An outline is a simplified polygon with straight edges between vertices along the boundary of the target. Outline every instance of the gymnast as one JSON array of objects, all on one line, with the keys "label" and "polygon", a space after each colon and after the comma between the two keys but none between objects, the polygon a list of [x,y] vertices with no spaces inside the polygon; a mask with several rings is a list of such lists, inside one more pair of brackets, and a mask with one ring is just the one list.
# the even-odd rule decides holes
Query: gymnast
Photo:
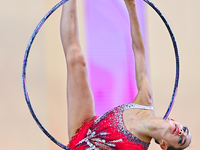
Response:
[{"label": "gymnast", "polygon": [[169,118],[165,120],[155,116],[154,111],[151,87],[147,76],[145,58],[145,51],[136,12],[135,0],[124,0],[130,17],[132,42],[135,59],[136,77],[138,93],[134,101],[130,103],[121,105],[116,107],[99,117],[95,115],[93,95],[88,80],[86,62],[79,42],[77,22],[76,0],[70,0],[65,4],[63,6],[61,20],[61,38],[66,60],[67,68],[67,90],[68,112],[68,132],[70,141],[68,147],[72,149],[79,150],[87,149],[90,150],[110,150],[114,149],[131,150],[147,150],[152,138],[158,143],[163,150],[182,150],[189,146],[191,139],[191,135],[188,128]]}]

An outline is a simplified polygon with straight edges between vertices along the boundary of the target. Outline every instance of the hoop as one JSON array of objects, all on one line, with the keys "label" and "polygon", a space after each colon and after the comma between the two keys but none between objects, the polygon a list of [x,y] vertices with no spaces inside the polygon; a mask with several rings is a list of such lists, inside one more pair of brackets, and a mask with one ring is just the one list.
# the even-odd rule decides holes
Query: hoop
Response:
[{"label": "hoop", "polygon": [[164,23],[169,33],[173,44],[175,56],[176,62],[176,74],[174,88],[171,100],[167,110],[163,118],[164,119],[166,120],[168,117],[172,109],[173,105],[175,101],[176,94],[177,94],[179,79],[180,67],[179,56],[178,49],[174,34],[173,33],[167,21],[160,11],[158,9],[153,3],[148,0],[143,0],[152,7],[160,17]]},{"label": "hoop", "polygon": [[[43,126],[38,119],[31,105],[31,104],[28,93],[26,81],[26,71],[29,53],[33,42],[37,34],[42,26],[51,14],[56,10],[62,5],[68,1],[69,0],[62,0],[51,9],[43,18],[39,23],[35,29],[29,41],[28,45],[26,49],[24,58],[23,62],[22,81],[25,98],[29,109],[31,114],[33,118],[36,122],[39,127],[49,139],[50,139],[56,144],[62,148],[66,150],[72,150],[56,140]],[[165,115],[164,115],[163,119],[167,119],[172,109],[172,107],[175,101],[175,99],[177,92],[179,80],[179,60],[178,49],[174,35],[168,23],[160,11],[156,8],[154,4],[148,0],[143,0],[153,8],[161,18],[167,28],[169,33],[171,37],[172,43],[173,43],[176,60],[176,75],[174,88],[170,104]]]},{"label": "hoop", "polygon": [[56,140],[43,126],[38,119],[31,105],[27,89],[26,80],[26,69],[27,65],[28,57],[30,50],[30,49],[35,38],[40,29],[44,23],[52,13],[56,10],[62,5],[69,0],[62,0],[51,9],[44,17],[39,23],[34,31],[34,32],[31,37],[29,41],[28,46],[27,46],[24,58],[23,65],[22,80],[24,93],[27,104],[31,114],[33,118],[36,122],[39,127],[49,139],[50,139],[56,144],[62,148],[66,150],[72,150],[61,143]]}]

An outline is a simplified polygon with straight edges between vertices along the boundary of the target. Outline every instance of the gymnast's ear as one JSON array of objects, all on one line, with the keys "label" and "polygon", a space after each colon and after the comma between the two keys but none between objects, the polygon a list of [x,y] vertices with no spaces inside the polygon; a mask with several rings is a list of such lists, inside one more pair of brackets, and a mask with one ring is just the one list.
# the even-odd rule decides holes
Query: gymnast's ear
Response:
[{"label": "gymnast's ear", "polygon": [[162,142],[160,144],[161,149],[163,150],[167,150],[168,147],[165,141],[162,140]]}]

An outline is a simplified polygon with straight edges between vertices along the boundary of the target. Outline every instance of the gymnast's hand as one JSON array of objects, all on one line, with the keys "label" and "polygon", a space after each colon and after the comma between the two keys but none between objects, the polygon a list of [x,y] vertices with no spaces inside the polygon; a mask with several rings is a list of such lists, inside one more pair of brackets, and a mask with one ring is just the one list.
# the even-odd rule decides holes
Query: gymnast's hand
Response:
[{"label": "gymnast's hand", "polygon": [[128,8],[135,7],[135,0],[124,0],[125,3],[127,8],[130,9]]},{"label": "gymnast's hand", "polygon": [[123,0],[127,3],[131,3],[134,2],[135,4],[135,0]]}]

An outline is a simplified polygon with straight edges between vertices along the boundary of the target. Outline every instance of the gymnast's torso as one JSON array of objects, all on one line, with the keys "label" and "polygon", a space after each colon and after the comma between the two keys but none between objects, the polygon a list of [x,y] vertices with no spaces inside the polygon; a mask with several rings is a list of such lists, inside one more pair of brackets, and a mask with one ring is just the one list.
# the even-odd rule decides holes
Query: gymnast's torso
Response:
[{"label": "gymnast's torso", "polygon": [[84,150],[82,149],[91,150],[110,150],[114,149],[116,150],[120,149],[133,150],[147,150],[149,146],[150,143],[141,140],[135,136],[125,127],[123,118],[123,114],[125,110],[137,109],[144,110],[154,110],[153,107],[147,106],[137,105],[139,104],[128,103],[114,108],[103,115],[99,117],[94,117],[94,119],[89,121],[85,122],[81,128],[79,128],[75,136],[73,137],[68,146],[73,149],[78,150]]}]

